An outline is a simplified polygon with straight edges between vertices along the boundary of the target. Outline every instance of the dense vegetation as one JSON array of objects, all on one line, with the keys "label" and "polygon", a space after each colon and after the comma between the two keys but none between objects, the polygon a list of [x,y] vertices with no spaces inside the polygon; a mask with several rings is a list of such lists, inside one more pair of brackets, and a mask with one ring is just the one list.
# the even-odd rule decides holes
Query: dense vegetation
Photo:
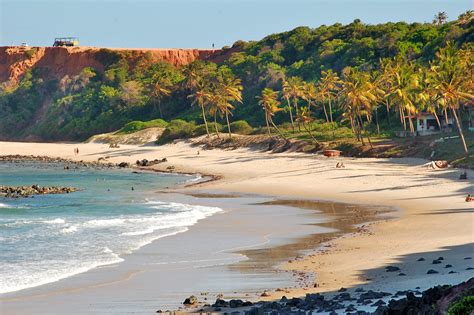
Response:
[{"label": "dense vegetation", "polygon": [[[17,87],[4,90],[0,96],[0,136],[6,138],[36,136],[46,140],[67,139],[83,140],[93,134],[116,130],[133,121],[166,120],[180,119],[169,125],[160,121],[159,126],[168,126],[164,136],[170,138],[209,133],[230,132],[237,127],[241,133],[252,133],[252,126],[269,133],[276,133],[285,138],[305,134],[308,140],[315,142],[351,135],[362,141],[378,134],[401,128],[414,132],[414,116],[423,110],[438,116],[453,117],[460,128],[468,105],[472,105],[473,84],[472,75],[474,24],[471,11],[448,23],[444,13],[437,14],[433,23],[388,23],[377,25],[367,25],[358,20],[346,25],[337,24],[315,28],[300,27],[288,32],[273,34],[257,42],[236,42],[233,46],[234,53],[222,65],[197,61],[185,67],[176,68],[166,63],[151,63],[147,56],[133,60],[124,52],[101,51],[99,58],[106,67],[103,73],[87,67],[77,76],[66,76],[60,80],[49,79],[44,68],[27,73]],[[145,125],[135,122],[125,126],[120,132],[130,132]],[[247,122],[231,123],[233,119]]]}]

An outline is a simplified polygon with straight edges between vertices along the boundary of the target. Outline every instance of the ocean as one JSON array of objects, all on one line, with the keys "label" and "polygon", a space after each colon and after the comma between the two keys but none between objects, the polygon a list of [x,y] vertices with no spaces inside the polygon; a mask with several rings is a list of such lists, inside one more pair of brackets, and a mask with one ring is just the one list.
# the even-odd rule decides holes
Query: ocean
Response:
[{"label": "ocean", "polygon": [[200,179],[194,176],[143,172],[137,173],[129,169],[98,169],[84,168],[64,170],[62,164],[31,162],[12,163],[4,162],[0,164],[0,185],[10,185],[73,186],[81,190],[70,194],[36,196],[28,198],[13,199],[0,197],[0,280],[0,293],[12,292],[53,282],[84,272],[99,266],[122,262],[124,256],[157,239],[184,232],[199,220],[221,211],[218,207],[200,206],[159,200],[155,192],[160,189]]}]

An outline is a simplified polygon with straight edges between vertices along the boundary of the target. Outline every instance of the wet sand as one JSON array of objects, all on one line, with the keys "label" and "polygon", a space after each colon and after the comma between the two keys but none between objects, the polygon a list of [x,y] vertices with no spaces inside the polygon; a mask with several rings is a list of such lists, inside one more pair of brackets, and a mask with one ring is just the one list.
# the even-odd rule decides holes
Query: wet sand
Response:
[{"label": "wet sand", "polygon": [[278,268],[281,263],[293,259],[303,250],[316,248],[323,242],[343,233],[357,230],[353,225],[382,218],[378,215],[389,210],[373,207],[298,200],[275,200],[270,197],[253,195],[221,194],[201,191],[186,195],[169,193],[156,195],[161,200],[222,207],[226,211],[199,222],[184,233],[160,239],[123,258],[124,262],[99,268],[53,283],[34,288],[3,295],[0,299],[2,314],[69,314],[131,312],[138,314],[146,314],[157,310],[178,309],[187,296],[200,294],[201,302],[214,302],[218,294],[223,294],[225,298],[256,300],[263,291],[302,286],[292,272]]}]

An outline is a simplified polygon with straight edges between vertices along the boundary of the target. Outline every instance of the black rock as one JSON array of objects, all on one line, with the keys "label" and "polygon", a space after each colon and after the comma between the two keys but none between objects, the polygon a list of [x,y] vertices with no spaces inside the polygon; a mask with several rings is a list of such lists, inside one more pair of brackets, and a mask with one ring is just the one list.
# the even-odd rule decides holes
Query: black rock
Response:
[{"label": "black rock", "polygon": [[218,299],[220,298],[216,299],[216,302],[211,306],[214,307],[218,308],[223,307],[228,307],[229,305],[230,304],[226,301],[222,299]]},{"label": "black rock", "polygon": [[445,259],[443,258],[445,257],[440,256],[437,260],[441,260],[440,261]]},{"label": "black rock", "polygon": [[378,301],[374,303],[370,306],[375,307],[381,306],[387,304],[382,300],[378,300]]},{"label": "black rock", "polygon": [[427,274],[438,274],[439,272],[435,270],[431,269],[427,271]]},{"label": "black rock", "polygon": [[398,276],[406,276],[406,274],[404,273],[399,273]]},{"label": "black rock", "polygon": [[343,287],[342,287],[337,291],[339,292],[343,292],[347,291],[347,289]]},{"label": "black rock", "polygon": [[347,301],[351,299],[351,297],[349,293],[345,292],[345,293],[338,294],[335,298],[336,300],[343,301]]},{"label": "black rock", "polygon": [[243,302],[242,306],[245,307],[252,306],[253,304],[253,303],[249,301],[244,301],[246,302]]},{"label": "black rock", "polygon": [[448,274],[452,274],[456,273],[456,272],[452,270],[448,272]]},{"label": "black rock", "polygon": [[229,303],[230,308],[235,308],[242,307],[244,302],[242,300],[238,299],[232,299],[234,300],[230,300]]},{"label": "black rock", "polygon": [[360,296],[358,301],[359,301],[363,302],[364,300],[379,299],[383,298],[387,296],[389,296],[392,294],[385,292],[375,292],[371,290],[370,290],[365,293],[362,293]]},{"label": "black rock", "polygon": [[182,303],[185,305],[193,305],[198,303],[198,298],[193,295],[185,299],[186,300]]},{"label": "black rock", "polygon": [[351,304],[350,305],[349,304],[345,310],[347,312],[352,312],[358,310],[353,306],[355,305]]},{"label": "black rock", "polygon": [[434,260],[433,259],[432,264],[441,264],[441,261],[439,260]]},{"label": "black rock", "polygon": [[450,264],[448,264],[444,267],[446,268],[450,268],[453,266]]},{"label": "black rock", "polygon": [[474,270],[474,268],[473,267],[470,267],[466,268],[466,270]]},{"label": "black rock", "polygon": [[468,260],[472,259],[472,257],[465,257],[464,260]]},{"label": "black rock", "polygon": [[425,258],[422,257],[417,260],[418,261],[425,261]]},{"label": "black rock", "polygon": [[364,292],[366,291],[362,288],[358,288],[354,291],[358,293]]},{"label": "black rock", "polygon": [[400,268],[395,266],[387,266],[386,268],[385,266],[386,272],[391,272],[400,271]]}]

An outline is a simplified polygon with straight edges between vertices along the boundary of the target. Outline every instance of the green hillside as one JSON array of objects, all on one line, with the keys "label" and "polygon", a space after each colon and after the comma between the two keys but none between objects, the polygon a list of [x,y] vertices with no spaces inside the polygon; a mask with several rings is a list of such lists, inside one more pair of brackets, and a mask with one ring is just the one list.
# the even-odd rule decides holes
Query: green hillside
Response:
[{"label": "green hillside", "polygon": [[[221,125],[244,119],[259,132],[282,132],[282,136],[291,137],[293,132],[312,141],[326,140],[318,130],[325,129],[330,134],[355,135],[360,141],[372,134],[389,134],[396,129],[412,129],[413,116],[422,111],[429,111],[441,114],[453,110],[463,118],[467,117],[466,105],[472,104],[472,77],[467,69],[472,69],[474,30],[472,12],[467,12],[454,21],[446,22],[444,15],[438,15],[434,23],[389,23],[368,26],[358,19],[347,25],[337,24],[315,28],[301,27],[282,33],[270,35],[259,41],[251,42],[237,41],[231,49],[235,52],[222,64],[197,61],[180,69],[166,63],[152,63],[144,56],[132,61],[126,55],[104,49],[101,58],[106,67],[103,72],[87,67],[80,74],[56,80],[48,79],[47,69],[36,69],[24,76],[18,86],[3,90],[0,95],[0,139],[83,140],[94,134],[118,130],[129,122],[162,119],[168,122],[178,118],[190,122],[193,127],[192,135],[205,133],[203,113],[209,123],[209,132],[215,132],[214,120],[220,124],[217,129],[225,131]],[[455,96],[447,96],[441,85],[448,75],[461,79]],[[316,126],[329,123],[327,127]]]}]

